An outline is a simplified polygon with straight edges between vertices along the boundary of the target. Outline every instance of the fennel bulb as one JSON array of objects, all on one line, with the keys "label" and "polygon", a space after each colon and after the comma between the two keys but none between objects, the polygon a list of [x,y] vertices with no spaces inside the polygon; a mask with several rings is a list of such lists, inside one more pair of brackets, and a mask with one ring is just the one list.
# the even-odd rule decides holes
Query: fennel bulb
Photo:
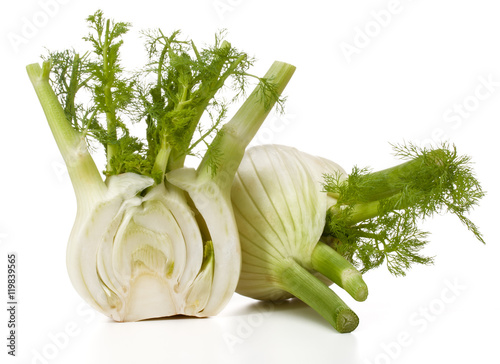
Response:
[{"label": "fennel bulb", "polygon": [[[250,148],[246,153],[236,175],[232,189],[232,200],[239,231],[242,250],[242,269],[237,289],[238,293],[257,299],[278,300],[296,296],[313,307],[329,321],[339,332],[350,332],[358,326],[358,318],[333,291],[328,289],[324,282],[331,283],[316,272],[313,256],[324,230],[327,207],[335,202],[321,189],[322,173],[345,173],[339,165],[322,158],[317,158],[290,147],[274,145],[264,145]],[[351,287],[350,291],[358,300],[364,300],[367,295],[367,289],[359,273],[351,266],[344,271],[343,279],[346,286]],[[332,259],[342,260],[334,250],[326,246]]]},{"label": "fennel bulb", "polygon": [[313,308],[340,332],[350,332],[358,326],[358,317],[328,286],[333,282],[359,301],[366,300],[368,291],[361,274],[384,263],[394,275],[403,275],[412,264],[431,264],[433,259],[419,254],[426,241],[427,233],[420,231],[416,225],[418,221],[440,212],[450,212],[456,215],[479,240],[484,242],[478,228],[464,215],[477,204],[484,194],[470,167],[470,158],[457,155],[456,150],[445,145],[435,150],[421,149],[411,144],[395,148],[398,155],[410,161],[376,173],[355,167],[349,175],[335,163],[285,146],[265,145],[250,148],[241,162],[232,187],[232,199],[242,250],[242,269],[236,292],[256,299],[277,300],[295,296]]},{"label": "fennel bulb", "polygon": [[[294,67],[282,62],[275,62],[263,78],[256,77],[258,84],[229,122],[223,124],[228,110],[228,103],[218,96],[229,79],[241,90],[235,98],[245,89],[253,60],[217,36],[214,45],[200,50],[191,42],[179,39],[179,31],[167,37],[160,30],[145,33],[149,61],[142,72],[126,75],[120,64],[120,47],[131,24],[106,20],[99,10],[87,19],[92,33],[86,38],[93,48],[82,55],[70,50],[50,53],[42,65],[34,64],[27,66],[27,71],[68,170],[76,194],[77,212],[67,249],[67,265],[70,279],[77,292],[95,309],[117,321],[130,321],[174,315],[207,316],[215,315],[226,305],[237,285],[241,261],[239,239],[230,198],[231,184],[246,147],[274,105],[283,103],[280,95],[294,72]],[[103,179],[87,148],[94,143],[101,143],[106,153],[107,163]],[[209,144],[196,170],[184,167],[185,159],[204,143]],[[146,126],[146,141],[131,135],[126,122],[135,122]],[[213,122],[207,127],[199,123],[204,114]]]}]

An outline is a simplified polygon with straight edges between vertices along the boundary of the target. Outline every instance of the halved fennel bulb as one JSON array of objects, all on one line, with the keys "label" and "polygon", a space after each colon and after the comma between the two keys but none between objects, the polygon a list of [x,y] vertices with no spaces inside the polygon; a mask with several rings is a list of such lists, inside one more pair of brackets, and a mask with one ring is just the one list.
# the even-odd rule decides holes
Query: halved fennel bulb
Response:
[{"label": "halved fennel bulb", "polygon": [[[208,179],[206,185],[197,181],[193,173],[190,179],[171,178],[190,191],[190,202],[186,197],[185,192],[171,183],[161,184],[148,189],[153,183],[153,179],[131,173],[109,177],[104,196],[85,211],[80,209],[68,244],[67,263],[71,280],[80,295],[96,309],[118,321],[129,321],[182,314],[194,316],[208,316],[217,314],[225,305],[234,291],[240,268],[240,255],[237,231],[228,198]],[[200,231],[200,220],[206,224],[206,231]],[[194,204],[199,216],[190,208],[190,204]]]}]

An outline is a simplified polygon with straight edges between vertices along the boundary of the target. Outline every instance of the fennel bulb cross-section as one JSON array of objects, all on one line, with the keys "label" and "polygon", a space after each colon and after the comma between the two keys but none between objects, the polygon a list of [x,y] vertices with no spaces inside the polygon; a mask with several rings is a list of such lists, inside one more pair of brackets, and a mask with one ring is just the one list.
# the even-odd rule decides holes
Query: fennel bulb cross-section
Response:
[{"label": "fennel bulb cross-section", "polygon": [[[232,293],[240,266],[239,249],[234,220],[230,214],[231,209],[226,199],[214,199],[207,201],[206,214],[218,215],[220,211],[226,211],[224,218],[217,220],[217,227],[207,220],[208,229],[222,232],[232,231],[232,236],[213,236],[214,242],[204,240],[195,216],[188,204],[182,190],[172,185],[156,185],[142,196],[138,194],[153,184],[153,179],[131,173],[109,177],[106,196],[86,213],[78,216],[68,244],[68,266],[71,279],[76,289],[93,307],[119,321],[130,321],[181,314],[196,316],[206,316],[216,314],[231,295],[214,294],[217,303],[207,308],[213,289],[225,290]],[[215,254],[227,273],[214,276],[213,263]],[[234,259],[223,259],[229,255]]]},{"label": "fennel bulb cross-section", "polygon": [[[92,46],[81,54],[71,50],[49,53],[42,65],[27,65],[27,71],[59,149],[67,166],[76,196],[77,214],[68,244],[67,263],[70,279],[78,293],[94,308],[117,321],[131,321],[175,315],[215,316],[228,302],[236,288],[241,266],[239,238],[230,197],[231,184],[246,148],[273,107],[283,105],[281,94],[296,68],[283,62],[274,62],[263,77],[252,76],[248,71],[254,60],[217,35],[213,46],[202,49],[181,38],[178,30],[168,37],[159,29],[145,32],[148,61],[142,71],[127,73],[122,69],[119,49],[131,24],[106,20],[100,10],[87,18],[91,32],[85,39]],[[244,94],[250,76],[258,83],[231,119],[225,123],[229,102],[219,96],[230,80],[231,88],[238,90],[231,103]],[[106,153],[106,167],[102,176],[89,152],[88,144],[101,143]],[[132,121],[144,126],[147,132],[144,141],[131,135],[128,126]],[[186,156],[200,154],[200,163],[196,169],[184,168]],[[208,126],[201,122],[204,114],[212,121]],[[198,152],[202,144],[207,149]]]}]

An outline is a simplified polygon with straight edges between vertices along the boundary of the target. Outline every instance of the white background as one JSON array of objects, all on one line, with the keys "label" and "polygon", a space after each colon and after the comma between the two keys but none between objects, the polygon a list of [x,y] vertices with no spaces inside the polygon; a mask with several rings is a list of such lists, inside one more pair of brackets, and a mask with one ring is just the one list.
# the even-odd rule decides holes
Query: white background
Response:
[{"label": "white background", "polygon": [[[0,362],[5,363],[276,363],[422,363],[420,362],[497,363],[500,319],[498,307],[498,209],[498,125],[500,118],[500,6],[496,0],[306,1],[266,0],[126,1],[26,0],[4,2],[1,14],[0,162]],[[178,28],[201,44],[211,41],[216,30],[227,28],[229,42],[259,59],[252,72],[262,75],[274,59],[298,66],[286,92],[288,99],[285,119],[269,118],[255,142],[286,144],[334,160],[348,170],[355,164],[380,169],[396,164],[389,143],[412,141],[420,144],[448,140],[456,144],[460,153],[471,155],[478,176],[488,194],[471,217],[481,228],[488,245],[482,245],[452,216],[439,216],[423,225],[432,233],[426,254],[436,256],[435,266],[413,268],[405,278],[393,278],[384,267],[364,275],[370,290],[369,298],[361,304],[338,292],[360,317],[360,325],[352,334],[339,334],[309,308],[298,301],[269,306],[236,295],[219,317],[204,319],[168,319],[119,325],[90,310],[75,293],[65,271],[65,246],[75,213],[75,202],[69,179],[24,68],[27,64],[37,62],[45,46],[53,50],[82,45],[81,37],[87,33],[84,18],[99,8],[115,20],[132,22],[135,28],[128,36],[122,53],[132,65],[140,64],[144,56],[137,30],[158,27],[168,33]],[[6,253],[18,253],[18,356],[14,359],[7,356]]]}]

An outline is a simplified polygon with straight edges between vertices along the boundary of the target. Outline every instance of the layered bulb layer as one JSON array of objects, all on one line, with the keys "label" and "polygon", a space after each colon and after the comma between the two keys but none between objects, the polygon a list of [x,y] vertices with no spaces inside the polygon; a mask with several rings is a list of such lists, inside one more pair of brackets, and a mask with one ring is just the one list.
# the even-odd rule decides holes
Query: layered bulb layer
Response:
[{"label": "layered bulb layer", "polygon": [[232,187],[232,199],[242,247],[242,270],[237,289],[237,293],[254,298],[266,300],[277,300],[292,297],[290,293],[283,289],[280,279],[283,267],[290,260],[295,261],[326,283],[332,283],[327,278],[314,271],[311,260],[312,254],[323,233],[327,208],[336,202],[323,191],[322,184],[323,174],[346,173],[339,165],[326,159],[301,152],[294,148],[280,145],[262,145],[248,149],[239,168]]},{"label": "layered bulb layer", "polygon": [[168,182],[153,186],[153,179],[132,173],[112,176],[107,180],[107,190],[101,198],[86,209],[80,209],[68,244],[67,261],[70,278],[78,293],[94,308],[117,321],[131,321],[175,315],[208,316],[217,314],[225,305],[234,291],[240,270],[239,243],[231,207],[221,191],[208,181],[209,186],[197,180],[194,171],[184,170],[171,178],[185,189]]}]

